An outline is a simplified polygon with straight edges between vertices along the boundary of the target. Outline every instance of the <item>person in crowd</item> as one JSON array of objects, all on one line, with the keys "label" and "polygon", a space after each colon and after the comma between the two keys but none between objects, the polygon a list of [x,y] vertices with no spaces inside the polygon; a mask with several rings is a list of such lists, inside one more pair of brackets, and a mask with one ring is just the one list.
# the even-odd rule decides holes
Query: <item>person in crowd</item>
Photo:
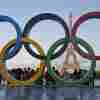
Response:
[{"label": "person in crowd", "polygon": [[[55,85],[56,83],[55,79],[53,79],[53,77],[49,75],[48,70],[45,72],[45,76],[44,76],[46,80],[46,85]],[[55,72],[56,72],[56,70],[54,66],[52,67]]]}]

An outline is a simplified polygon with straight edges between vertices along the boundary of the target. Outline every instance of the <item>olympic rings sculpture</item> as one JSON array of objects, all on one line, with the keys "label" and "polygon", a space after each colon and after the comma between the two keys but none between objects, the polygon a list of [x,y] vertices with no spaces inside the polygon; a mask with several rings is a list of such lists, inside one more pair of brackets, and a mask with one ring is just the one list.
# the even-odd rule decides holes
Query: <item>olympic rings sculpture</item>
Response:
[{"label": "olympic rings sculpture", "polygon": [[[16,84],[15,85],[18,83],[19,84],[30,83],[34,82],[40,78],[43,74],[45,66],[46,67],[48,68],[48,72],[51,77],[53,77],[56,81],[60,81],[58,83],[70,85],[72,84],[72,85],[76,84],[76,86],[78,85],[82,85],[86,83],[90,84],[88,86],[92,87],[94,86],[95,70],[96,64],[96,60],[100,60],[100,56],[95,55],[95,54],[91,46],[85,41],[76,36],[77,32],[77,30],[80,25],[81,24],[89,19],[98,18],[100,18],[100,12],[94,11],[96,12],[90,12],[83,15],[75,22],[73,26],[71,31],[72,33],[71,38],[70,35],[69,29],[68,27],[64,20],[62,18],[55,14],[47,13],[40,14],[31,18],[26,24],[23,31],[21,31],[21,29],[17,23],[16,21],[15,21],[11,18],[7,16],[0,16],[0,21],[6,22],[10,22],[13,25],[16,30],[17,34],[17,38],[15,39],[14,39],[5,45],[0,53],[0,72],[5,80],[6,80],[12,84]],[[72,42],[73,46],[77,53],[78,53],[83,57],[87,59],[91,60],[91,66],[89,70],[81,79],[75,80],[65,80],[56,75],[56,73],[52,70],[51,65],[51,61],[57,58],[62,55],[70,42]],[[30,55],[38,59],[43,61],[43,63],[40,63],[40,70],[33,76],[32,76],[30,80],[24,81],[17,80],[13,80],[12,76],[10,75],[5,67],[6,61],[7,60],[15,56],[20,50],[22,46],[23,44],[26,50],[27,50]],[[51,45],[49,49],[47,54],[45,54],[43,49],[42,49],[40,45],[33,40],[28,37],[29,32],[31,31],[32,27],[33,27],[39,22],[44,20],[51,20],[59,23],[62,27],[64,29],[65,37],[56,41],[53,45]],[[39,53],[40,54],[35,53],[32,49],[29,44],[31,44],[36,48]],[[79,44],[83,46],[88,52],[89,53],[86,53],[78,46]],[[63,45],[62,48],[55,53],[54,52],[57,47],[61,45]]]}]

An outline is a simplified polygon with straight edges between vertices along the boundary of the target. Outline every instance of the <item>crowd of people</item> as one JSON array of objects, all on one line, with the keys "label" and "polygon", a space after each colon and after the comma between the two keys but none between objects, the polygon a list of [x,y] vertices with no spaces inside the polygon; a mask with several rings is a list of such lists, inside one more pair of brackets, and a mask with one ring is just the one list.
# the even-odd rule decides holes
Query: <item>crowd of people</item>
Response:
[{"label": "crowd of people", "polygon": [[[37,72],[38,68],[35,70],[29,67],[26,68],[23,68],[23,69],[21,68],[12,69],[12,70],[7,71],[16,79],[18,80],[29,80],[33,74],[34,75]],[[58,72],[58,70],[55,69],[55,67],[53,67],[53,70],[59,75],[61,74]],[[49,77],[49,75],[47,74],[47,72],[45,72],[45,76],[44,77],[47,78],[47,75]],[[46,76],[46,77],[45,76]]]},{"label": "crowd of people", "polygon": [[[8,70],[8,71],[12,76],[15,80],[27,80],[31,79],[32,75],[33,75],[38,71],[36,70],[35,70],[29,67],[25,67],[27,68],[19,68]],[[52,67],[54,71],[58,76],[62,77],[67,76],[66,78],[69,78],[67,77],[72,78],[77,78],[75,77],[79,78],[80,73],[78,73],[75,71],[72,75],[68,75],[70,74],[63,72],[65,71],[60,70],[60,71],[55,68],[55,66]],[[47,70],[44,75],[45,76],[43,76],[46,81],[51,81],[55,83],[54,78],[53,80],[52,76],[49,75]],[[2,80],[2,78],[0,75],[0,80]]]},{"label": "crowd of people", "polygon": [[8,71],[13,77],[14,78],[18,80],[29,80],[33,74],[35,74],[36,71],[33,69],[29,67],[25,68],[19,68],[13,69]]}]

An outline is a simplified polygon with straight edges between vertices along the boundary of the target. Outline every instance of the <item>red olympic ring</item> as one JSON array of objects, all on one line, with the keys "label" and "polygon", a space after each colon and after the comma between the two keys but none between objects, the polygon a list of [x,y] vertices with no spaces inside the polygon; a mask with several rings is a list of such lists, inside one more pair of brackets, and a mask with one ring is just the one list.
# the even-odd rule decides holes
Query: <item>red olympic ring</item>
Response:
[{"label": "red olympic ring", "polygon": [[[89,12],[79,17],[78,20],[74,24],[72,29],[72,37],[71,38],[72,38],[72,41],[75,36],[77,34],[77,31],[80,25],[83,24],[86,21],[90,19],[93,19],[96,18],[96,19],[100,19],[100,12],[99,11],[95,11],[95,12]],[[91,60],[95,58],[96,60],[100,60],[100,55],[95,55],[93,57],[91,56],[92,55],[87,53],[81,50],[77,45],[74,46],[77,51],[80,52],[81,56],[83,56],[83,57]],[[81,52],[80,52],[81,51]]]}]

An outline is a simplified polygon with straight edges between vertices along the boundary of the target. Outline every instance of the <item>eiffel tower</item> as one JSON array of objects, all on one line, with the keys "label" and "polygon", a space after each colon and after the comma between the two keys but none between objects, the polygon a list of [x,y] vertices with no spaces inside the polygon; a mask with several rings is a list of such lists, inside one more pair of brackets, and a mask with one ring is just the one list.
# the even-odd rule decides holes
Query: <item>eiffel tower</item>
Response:
[{"label": "eiffel tower", "polygon": [[[79,63],[77,59],[77,55],[76,55],[74,50],[73,47],[72,43],[69,43],[68,48],[67,47],[65,52],[66,52],[65,56],[65,60],[63,65],[64,69],[65,72],[73,74],[75,71],[78,72],[80,71],[80,67]],[[71,36],[72,22],[72,13],[70,13],[69,18],[69,22],[70,36]],[[73,58],[73,62],[74,63],[69,63],[69,60],[72,60],[72,59],[68,59],[72,56]]]}]

